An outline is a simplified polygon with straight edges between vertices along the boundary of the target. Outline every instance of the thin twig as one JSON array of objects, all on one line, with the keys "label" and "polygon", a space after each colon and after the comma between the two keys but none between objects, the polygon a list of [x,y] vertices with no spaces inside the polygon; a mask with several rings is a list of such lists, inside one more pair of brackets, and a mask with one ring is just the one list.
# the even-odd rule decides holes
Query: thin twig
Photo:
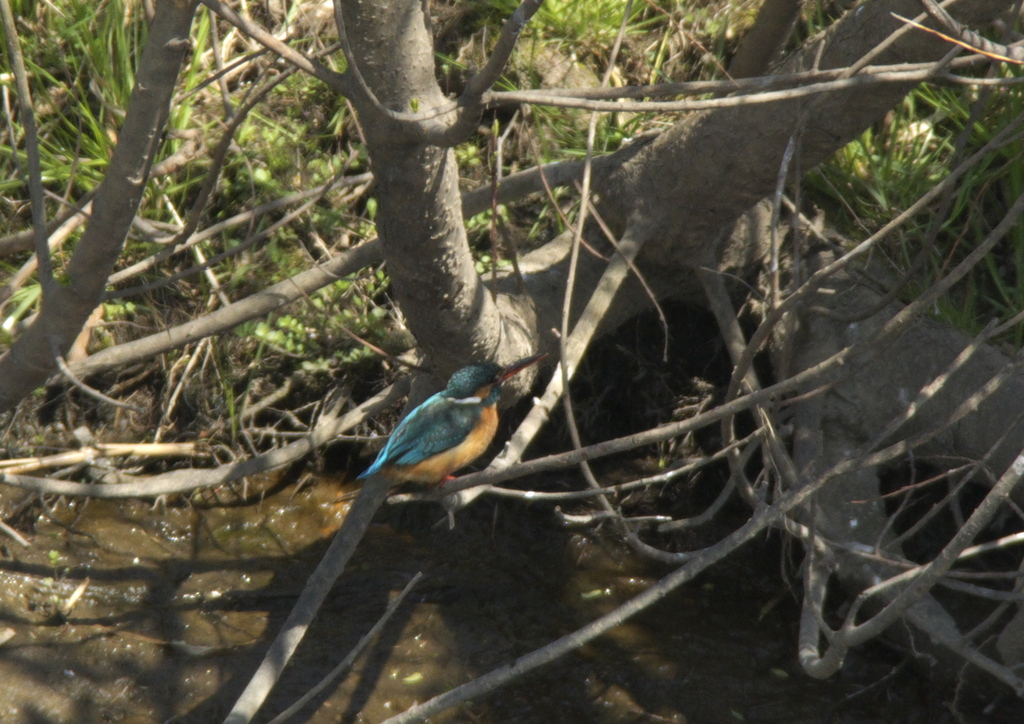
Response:
[{"label": "thin twig", "polygon": [[[662,362],[668,362],[669,356],[669,345],[670,341],[669,328],[666,316],[657,296],[644,275],[631,259],[628,264],[635,277],[642,287],[657,315],[661,324],[663,335]],[[589,204],[590,212],[608,242],[618,251],[618,241],[592,201]]]},{"label": "thin twig", "polygon": [[507,125],[505,131],[494,138],[494,171],[491,177],[491,217],[489,226],[492,249],[492,263],[491,267],[492,279],[492,294],[496,301],[497,289],[497,264],[499,257],[498,237],[499,233],[504,243],[505,253],[512,264],[519,294],[523,295],[527,293],[524,279],[519,264],[519,255],[518,246],[513,235],[507,229],[501,218],[498,206],[498,190],[503,178],[504,168],[504,144],[514,128],[519,114],[518,109]]},{"label": "thin twig", "polygon": [[346,96],[353,92],[349,78],[332,70],[318,61],[307,57],[277,38],[247,17],[243,17],[219,0],[201,0],[210,10],[293,65],[322,81],[336,93]]},{"label": "thin twig", "polygon": [[303,707],[352,666],[355,660],[369,644],[372,639],[378,634],[414,587],[419,582],[423,576],[422,572],[417,572],[398,595],[390,601],[385,611],[370,630],[363,636],[341,662],[325,676],[309,691],[294,703],[271,720],[267,724],[282,724],[292,717]]},{"label": "thin twig", "polygon": [[[520,199],[530,194],[543,192],[547,188],[566,186],[581,178],[585,162],[578,159],[543,163],[538,160],[535,167],[514,173],[497,181],[497,203],[505,204]],[[469,218],[489,208],[494,190],[491,182],[462,194],[462,210],[464,218]],[[593,159],[593,167],[604,169],[615,159],[611,156],[601,156]],[[535,152],[539,160],[539,153]]]},{"label": "thin twig", "polygon": [[[849,73],[847,68],[815,69],[748,78],[658,83],[650,85],[612,87],[602,86],[587,88],[556,88],[512,91],[528,104],[533,96],[546,96],[590,100],[618,100],[697,95],[724,95],[793,88],[818,83],[845,79]],[[912,73],[925,72],[934,67],[934,61],[915,63],[900,63],[863,66],[859,71],[859,75],[884,77],[893,73]],[[980,57],[964,57],[955,60],[949,65],[954,68],[972,67],[987,61]]]},{"label": "thin twig", "polygon": [[69,368],[64,359],[61,355],[56,354],[54,358],[60,373],[74,386],[90,397],[109,404],[119,408],[126,409],[141,415],[145,412],[142,409],[130,404],[116,400],[87,385],[75,376]]},{"label": "thin twig", "polygon": [[[162,406],[161,416],[154,437],[154,441],[160,441],[165,431],[171,429],[170,421],[174,419],[180,397],[184,390],[186,382],[190,380],[192,370],[204,351],[208,350],[210,337],[199,340],[194,350],[186,349],[182,355],[175,360],[166,376],[165,389],[171,388],[170,394]],[[184,368],[177,381],[173,384],[176,370],[184,366]]]},{"label": "thin twig", "polygon": [[[1024,48],[1005,45],[991,41],[955,20],[945,9],[933,0],[921,0],[928,13],[937,21],[955,35],[957,39],[950,39],[975,52],[979,52],[1000,61],[1004,61],[1016,64],[1024,64]],[[913,22],[901,17],[906,22]]]},{"label": "thin twig", "polygon": [[[71,234],[78,227],[85,223],[91,212],[92,204],[88,200],[80,211],[75,211],[57,228],[51,233],[47,242],[48,255],[53,253]],[[6,283],[0,290],[0,310],[9,303],[15,292],[23,286],[32,276],[38,268],[38,254],[33,254]]]},{"label": "thin twig", "polygon": [[[207,272],[212,266],[225,259],[234,256],[251,247],[259,241],[266,239],[304,214],[320,200],[334,185],[342,179],[341,172],[332,180],[320,188],[320,193],[307,200],[297,208],[290,211],[282,217],[259,232],[250,236],[234,246],[211,257],[206,261],[179,272],[163,277],[158,280],[127,289],[110,291],[105,295],[107,299],[127,297],[149,292],[188,277]],[[190,240],[186,247],[193,247],[197,242]]]},{"label": "thin twig", "polygon": [[225,74],[226,74],[217,19],[213,12],[206,8],[210,15],[210,26],[211,40],[210,45],[213,54],[216,71],[215,75],[219,86],[225,117],[229,119],[233,116],[233,111],[230,94]]},{"label": "thin twig", "polygon": [[692,580],[699,574],[760,534],[769,527],[778,524],[789,511],[806,503],[825,484],[825,480],[817,480],[799,489],[785,492],[773,505],[759,505],[747,522],[720,541],[702,550],[693,552],[684,564],[637,596],[579,629],[484,675],[415,706],[400,714],[387,720],[382,724],[408,724],[422,721],[467,700],[478,698],[504,685],[581,647],[661,600],[678,587]]},{"label": "thin twig", "polygon": [[[713,454],[689,461],[669,471],[627,482],[604,486],[598,489],[589,489],[554,492],[512,489],[495,486],[488,488],[487,493],[494,496],[518,499],[533,502],[560,502],[574,500],[589,499],[602,495],[612,495],[669,483],[682,475],[688,474],[720,460],[727,454],[728,449],[723,449]],[[421,496],[396,496],[389,497],[389,502],[404,502],[425,499]],[[735,442],[732,446],[741,446],[751,441],[752,435]]]},{"label": "thin twig", "polygon": [[45,494],[114,499],[137,498],[151,499],[229,483],[293,463],[330,441],[337,435],[351,428],[380,411],[396,404],[408,391],[407,380],[400,380],[339,418],[334,412],[322,415],[312,432],[287,445],[238,462],[233,462],[210,469],[187,469],[175,470],[145,478],[135,478],[130,482],[113,485],[94,483],[79,483],[49,478],[39,478],[6,473],[0,468],[0,483]]},{"label": "thin twig", "polygon": [[479,106],[485,93],[496,83],[510,58],[522,30],[544,2],[542,0],[524,0],[503,25],[501,33],[484,67],[469,80],[459,99],[460,106]]},{"label": "thin twig", "polygon": [[[568,352],[569,326],[580,248],[590,204],[591,166],[598,119],[598,113],[592,113],[589,121],[581,193],[580,208],[574,229],[561,317],[561,328],[559,336],[560,360],[569,360]],[[559,364],[557,370],[561,377],[562,403],[573,448],[577,450],[583,448],[576,420],[569,384],[568,368],[566,364]],[[617,37],[601,85],[607,85],[625,32],[632,6],[632,0],[627,0]],[[616,519],[626,540],[632,540],[630,532],[622,521],[619,513],[604,495],[596,501],[605,514]],[[580,472],[590,489],[598,491],[601,487],[586,460],[580,460]]]},{"label": "thin twig", "polygon": [[23,547],[30,547],[30,544],[19,532],[2,520],[0,520],[0,531],[12,539]]},{"label": "thin twig", "polygon": [[[27,176],[34,232],[36,256],[38,260],[40,282],[44,300],[50,296],[56,283],[54,278],[48,243],[44,199],[38,142],[38,136],[27,73],[21,51],[20,38],[9,0],[0,0],[0,12],[8,49],[8,55],[15,80],[18,95],[20,120],[25,134],[25,145],[28,165]],[[16,164],[19,156],[14,152],[13,156]]]},{"label": "thin twig", "polygon": [[[154,263],[198,242],[190,239],[198,227],[209,200],[216,188],[229,150],[234,142],[234,135],[255,107],[275,88],[294,74],[294,68],[288,68],[277,76],[249,93],[228,123],[210,157],[210,166],[206,170],[203,182],[191,205],[186,221],[172,242],[170,247],[157,254]],[[130,274],[129,269],[112,276],[109,283],[113,285]],[[145,261],[132,266],[133,269],[146,269]],[[211,12],[211,23],[216,26],[216,16]]]},{"label": "thin twig", "polygon": [[883,71],[869,75],[857,75],[847,78],[817,82],[806,86],[781,90],[771,90],[737,96],[696,100],[641,101],[625,100],[592,100],[587,98],[569,97],[547,91],[510,91],[485,93],[484,100],[488,107],[497,107],[526,104],[601,112],[666,113],[678,113],[746,106],[756,104],[777,103],[842,91],[886,84],[905,84],[925,81],[935,78],[944,65],[940,63],[927,64],[927,68],[919,70],[895,71]]},{"label": "thin twig", "polygon": [[263,316],[312,292],[380,261],[381,247],[377,239],[372,239],[341,254],[332,259],[204,316],[146,337],[102,350],[77,363],[70,365],[72,372],[83,377],[179,348],[205,337],[217,334],[248,320]]},{"label": "thin twig", "polygon": [[190,457],[198,453],[194,443],[92,443],[80,449],[41,457],[16,458],[0,461],[0,472],[14,474],[19,474],[49,468],[79,464],[85,462],[90,463],[102,458],[121,457],[160,458],[181,456]]},{"label": "thin twig", "polygon": [[188,239],[163,250],[111,275],[109,284],[116,285],[130,277],[147,271],[168,258],[189,248],[193,245],[207,240],[227,230],[253,220],[287,206],[320,196],[332,185],[337,188],[345,188],[366,185],[374,179],[371,173],[365,173],[335,181],[334,180],[310,189],[286,195],[230,217],[191,235]]},{"label": "thin twig", "polygon": [[[62,206],[52,219],[47,222],[47,233],[51,234],[72,217],[82,213],[84,208],[92,199],[95,195],[95,189],[85,193],[75,202],[68,203]],[[35,229],[29,229],[0,237],[0,257],[34,248]]]}]

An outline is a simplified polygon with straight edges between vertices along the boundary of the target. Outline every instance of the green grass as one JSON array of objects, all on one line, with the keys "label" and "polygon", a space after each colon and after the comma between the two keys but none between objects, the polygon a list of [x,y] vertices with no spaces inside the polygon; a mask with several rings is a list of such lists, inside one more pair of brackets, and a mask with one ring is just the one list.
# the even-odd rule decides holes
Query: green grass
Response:
[{"label": "green grass", "polygon": [[[74,201],[95,188],[104,178],[130,98],[137,66],[146,42],[147,23],[140,0],[36,2],[14,0],[39,132],[44,184],[51,193]],[[202,214],[200,229],[288,193],[326,183],[349,161],[350,175],[368,170],[365,152],[344,101],[326,92],[320,82],[297,73],[278,85],[242,123],[220,174],[220,180]],[[247,388],[255,376],[294,363],[332,374],[337,367],[362,362],[370,353],[337,328],[342,324],[370,340],[383,338],[391,323],[385,306],[387,279],[375,276],[355,282],[341,282],[276,315],[244,326],[218,344],[215,376],[222,393],[196,397],[193,413],[237,418],[232,391]],[[191,42],[172,105],[169,130],[199,130],[206,147],[184,168],[149,183],[138,216],[157,224],[172,225],[187,215],[211,168],[211,152],[221,137],[226,121],[219,85],[208,81],[215,70],[210,12],[200,7],[193,22]],[[310,267],[346,230],[355,243],[374,232],[366,209],[338,201],[340,192],[332,192],[297,219],[250,248],[217,264],[213,271],[232,301]],[[94,333],[93,344],[107,346],[163,329],[207,312],[214,291],[205,274],[198,274],[142,294],[105,301],[105,324]],[[29,228],[28,190],[16,170],[26,164],[19,117],[13,117],[18,158],[7,143],[0,143],[0,236]],[[33,277],[0,308],[0,353],[12,343],[11,331],[39,307],[39,285]],[[232,248],[292,210],[281,209],[201,243],[198,248],[207,258]],[[253,89],[275,76],[262,59],[228,83],[232,106],[237,109]],[[166,248],[135,229],[130,232],[118,268],[126,267]],[[197,264],[195,253],[186,251],[122,285],[131,286],[165,278]],[[28,251],[0,259],[0,275],[7,277],[31,256]],[[169,133],[155,161],[176,153],[185,141]],[[15,86],[5,54],[0,57],[0,81],[11,95]],[[53,258],[58,273],[74,248],[74,235]],[[227,63],[249,49],[238,42],[228,50]],[[233,31],[221,21],[219,38],[225,43]],[[46,214],[51,217],[60,209],[57,201],[47,200]],[[319,39],[311,36],[303,48],[312,53]]]},{"label": "green grass", "polygon": [[[879,229],[947,175],[954,161],[954,145],[961,134],[969,130],[965,158],[978,150],[1009,122],[1024,112],[1024,97],[1011,90],[998,90],[990,95],[978,122],[967,128],[978,91],[961,87],[920,86],[881,123],[868,130],[808,177],[809,198],[828,211],[829,222],[857,240]],[[908,270],[934,223],[942,225],[923,271],[905,288],[904,299],[909,300],[957,264],[987,235],[1024,189],[1024,149],[1019,141],[992,153],[960,180],[946,218],[936,220],[937,204],[921,212],[884,242],[882,248],[897,270]],[[978,332],[991,318],[1005,318],[1024,309],[1024,226],[1018,224],[987,258],[935,306],[938,317],[968,332]],[[1002,341],[1018,348],[1024,341],[1024,328],[1009,331]],[[1019,68],[1004,69],[1007,75],[1020,75]]]},{"label": "green grass", "polygon": [[[678,0],[660,0],[654,3],[634,2],[619,56],[609,82],[614,86],[721,77],[721,67],[713,58],[732,45],[740,32],[751,23],[757,5],[753,3],[684,3]],[[618,0],[549,0],[543,4],[522,34],[497,90],[543,88],[558,84],[598,86],[606,69],[626,4]],[[548,162],[585,157],[590,112],[534,106],[525,125],[520,117],[505,149],[505,173]],[[468,13],[462,34],[475,40],[468,46],[437,54],[441,73],[455,89],[470,74],[469,67],[480,67],[506,19],[518,6],[517,0],[492,0]],[[674,122],[677,117],[652,114],[619,113],[599,115],[593,151],[599,156],[617,150],[627,139]],[[532,200],[509,209],[511,221],[523,230],[529,242],[538,242],[564,230],[564,221],[548,199]],[[493,173],[493,162],[486,153],[490,138],[479,134],[455,150],[466,187],[485,185]],[[470,224],[479,254],[491,254],[486,232],[475,220]],[[495,114],[499,133],[505,131],[509,116],[505,111]],[[560,188],[554,192],[562,206],[576,191]],[[568,70],[564,77],[552,70],[555,66]],[[577,211],[567,211],[570,222]]]},{"label": "green grass", "polygon": [[[140,3],[134,0],[39,2],[15,1],[39,124],[44,182],[52,193],[75,200],[102,181],[126,108],[147,32]],[[955,140],[968,121],[973,90],[920,87],[887,117],[807,178],[808,198],[828,211],[828,221],[853,238],[863,238],[906,208],[949,171]],[[203,227],[293,191],[326,182],[355,154],[350,174],[368,169],[365,151],[345,103],[324,90],[319,82],[297,73],[276,87],[242,124],[203,217]],[[221,355],[242,355],[246,363],[231,371],[228,359],[218,362],[228,390],[247,389],[254,375],[291,360],[321,371],[364,362],[370,353],[340,330],[340,324],[372,342],[382,342],[392,324],[387,309],[387,278],[381,274],[339,283],[280,313],[240,326]],[[756,13],[757,3],[697,4],[658,0],[655,5],[636,1],[611,83],[620,84],[721,77],[720,63]],[[618,0],[548,0],[524,32],[499,89],[534,88],[546,83],[545,64],[561,59],[575,64],[580,82],[595,86],[604,73],[625,5]],[[290,225],[214,268],[219,282],[233,300],[307,268],[344,231],[356,241],[373,234],[376,206],[372,197],[341,204],[333,194]],[[906,291],[911,296],[961,258],[994,224],[1024,186],[1020,144],[1000,150],[963,180],[925,271]],[[1008,315],[1024,306],[1024,224],[936,308],[940,315],[965,329],[974,330],[991,317]],[[213,289],[200,274],[141,296],[107,302],[109,327],[98,336],[105,345],[161,329],[205,312]],[[199,129],[210,151],[217,143],[225,122],[218,84],[205,85],[213,72],[211,14],[200,8],[193,26],[193,49],[182,72],[171,119],[172,129]],[[537,107],[510,134],[505,153],[506,174],[544,162],[583,157],[590,113]],[[472,6],[457,34],[461,45],[438,58],[443,74],[453,79],[480,65],[516,1],[494,0]],[[185,168],[150,185],[139,215],[153,222],[169,224],[187,214],[210,167],[209,153],[203,153]],[[454,151],[466,188],[487,183],[492,172],[491,137],[506,130],[512,112],[503,110],[483,119],[486,130]],[[563,219],[549,200],[536,198],[500,209],[502,222],[516,227],[528,247],[564,230]],[[28,227],[27,191],[17,175],[10,145],[1,144],[0,157],[0,235]],[[628,138],[677,120],[676,115],[612,114],[599,117],[595,147],[598,154],[614,151]],[[922,213],[885,243],[884,252],[897,268],[908,267],[933,220],[934,209]],[[970,153],[1024,108],[1020,93],[995,93],[982,123],[971,129]],[[208,257],[234,247],[288,212],[281,210],[204,242],[200,250]],[[466,223],[480,271],[508,262],[492,258],[489,210]],[[39,300],[34,279],[1,308],[0,329],[33,313]],[[127,241],[122,265],[143,259],[164,247],[134,231]],[[236,109],[249,91],[267,77],[265,68],[231,80],[231,100]],[[163,278],[192,266],[196,258],[185,253],[131,283]],[[572,221],[574,189],[559,189],[554,196]],[[26,260],[27,254],[0,260],[0,273],[9,274]],[[812,33],[820,7],[809,7],[800,33]],[[180,149],[181,141],[170,138],[157,161]],[[59,271],[75,238],[54,261]],[[58,205],[50,201],[46,212],[52,216]],[[462,54],[470,37],[477,45]],[[221,22],[221,39],[231,31]],[[1007,341],[1021,343],[1021,332]]]},{"label": "green grass", "polygon": [[[599,53],[607,52],[612,46],[618,31],[625,5],[621,0],[546,0],[532,19],[530,25],[532,33],[570,45]],[[636,34],[649,26],[651,22],[646,4],[642,2],[633,2],[628,32]],[[490,5],[501,18],[510,17],[520,3],[515,0],[492,0]]]},{"label": "green grass", "polygon": [[[98,4],[76,0],[56,4],[15,3],[14,11],[20,22],[22,49],[36,110],[44,182],[55,192],[63,193],[69,184],[74,197],[92,189],[102,179],[133,85],[137,59],[145,39],[145,26],[136,13],[128,13],[120,0],[105,0]],[[0,147],[0,195],[7,197],[25,195],[20,180],[15,178],[15,164],[9,144]],[[9,73],[10,63],[4,51],[2,72]],[[12,79],[3,81],[13,93],[14,84]]]}]

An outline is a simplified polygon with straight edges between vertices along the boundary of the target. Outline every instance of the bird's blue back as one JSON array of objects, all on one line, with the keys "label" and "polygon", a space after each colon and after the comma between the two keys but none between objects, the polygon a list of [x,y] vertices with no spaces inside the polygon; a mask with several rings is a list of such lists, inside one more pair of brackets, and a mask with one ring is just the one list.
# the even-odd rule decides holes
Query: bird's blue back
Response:
[{"label": "bird's blue back", "polygon": [[480,419],[483,404],[475,402],[455,402],[446,390],[432,396],[402,420],[372,465],[357,477],[364,478],[379,472],[383,466],[410,466],[454,447],[463,441]]}]

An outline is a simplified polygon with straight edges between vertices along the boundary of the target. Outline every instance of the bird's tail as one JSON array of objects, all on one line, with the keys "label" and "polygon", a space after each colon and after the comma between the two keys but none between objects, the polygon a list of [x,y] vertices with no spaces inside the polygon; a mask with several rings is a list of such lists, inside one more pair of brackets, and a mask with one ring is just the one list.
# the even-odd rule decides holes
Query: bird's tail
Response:
[{"label": "bird's tail", "polygon": [[378,458],[373,464],[357,476],[357,479],[364,479],[369,477],[379,472],[383,461]]}]

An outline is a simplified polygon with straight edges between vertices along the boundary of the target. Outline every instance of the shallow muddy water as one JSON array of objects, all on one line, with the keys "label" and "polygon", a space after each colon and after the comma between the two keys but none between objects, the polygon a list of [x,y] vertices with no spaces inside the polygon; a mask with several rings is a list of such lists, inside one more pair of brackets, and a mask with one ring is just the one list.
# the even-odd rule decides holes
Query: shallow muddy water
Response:
[{"label": "shallow muddy water", "polygon": [[[0,617],[11,638],[0,649],[0,722],[14,724],[105,722],[132,724],[220,722],[254,669],[341,520],[343,488],[327,478],[301,487],[284,482],[248,490],[248,502],[207,492],[167,508],[140,503],[64,502],[36,520],[27,550],[4,538],[0,570]],[[316,684],[375,622],[391,598],[420,570],[424,577],[351,673],[292,720],[306,722],[378,722],[571,631],[636,594],[668,571],[639,562],[610,540],[571,532],[559,525],[548,507],[484,501],[459,515],[453,531],[440,508],[427,503],[386,508],[375,523],[257,721],[266,721]],[[433,722],[716,722],[859,723],[955,721],[948,708],[956,692],[932,686],[881,648],[855,658],[831,681],[808,680],[796,663],[797,605],[781,574],[778,545],[762,540],[649,611],[571,656],[481,701],[468,704],[435,718]],[[989,716],[962,721],[1012,721],[1012,700]]]}]

